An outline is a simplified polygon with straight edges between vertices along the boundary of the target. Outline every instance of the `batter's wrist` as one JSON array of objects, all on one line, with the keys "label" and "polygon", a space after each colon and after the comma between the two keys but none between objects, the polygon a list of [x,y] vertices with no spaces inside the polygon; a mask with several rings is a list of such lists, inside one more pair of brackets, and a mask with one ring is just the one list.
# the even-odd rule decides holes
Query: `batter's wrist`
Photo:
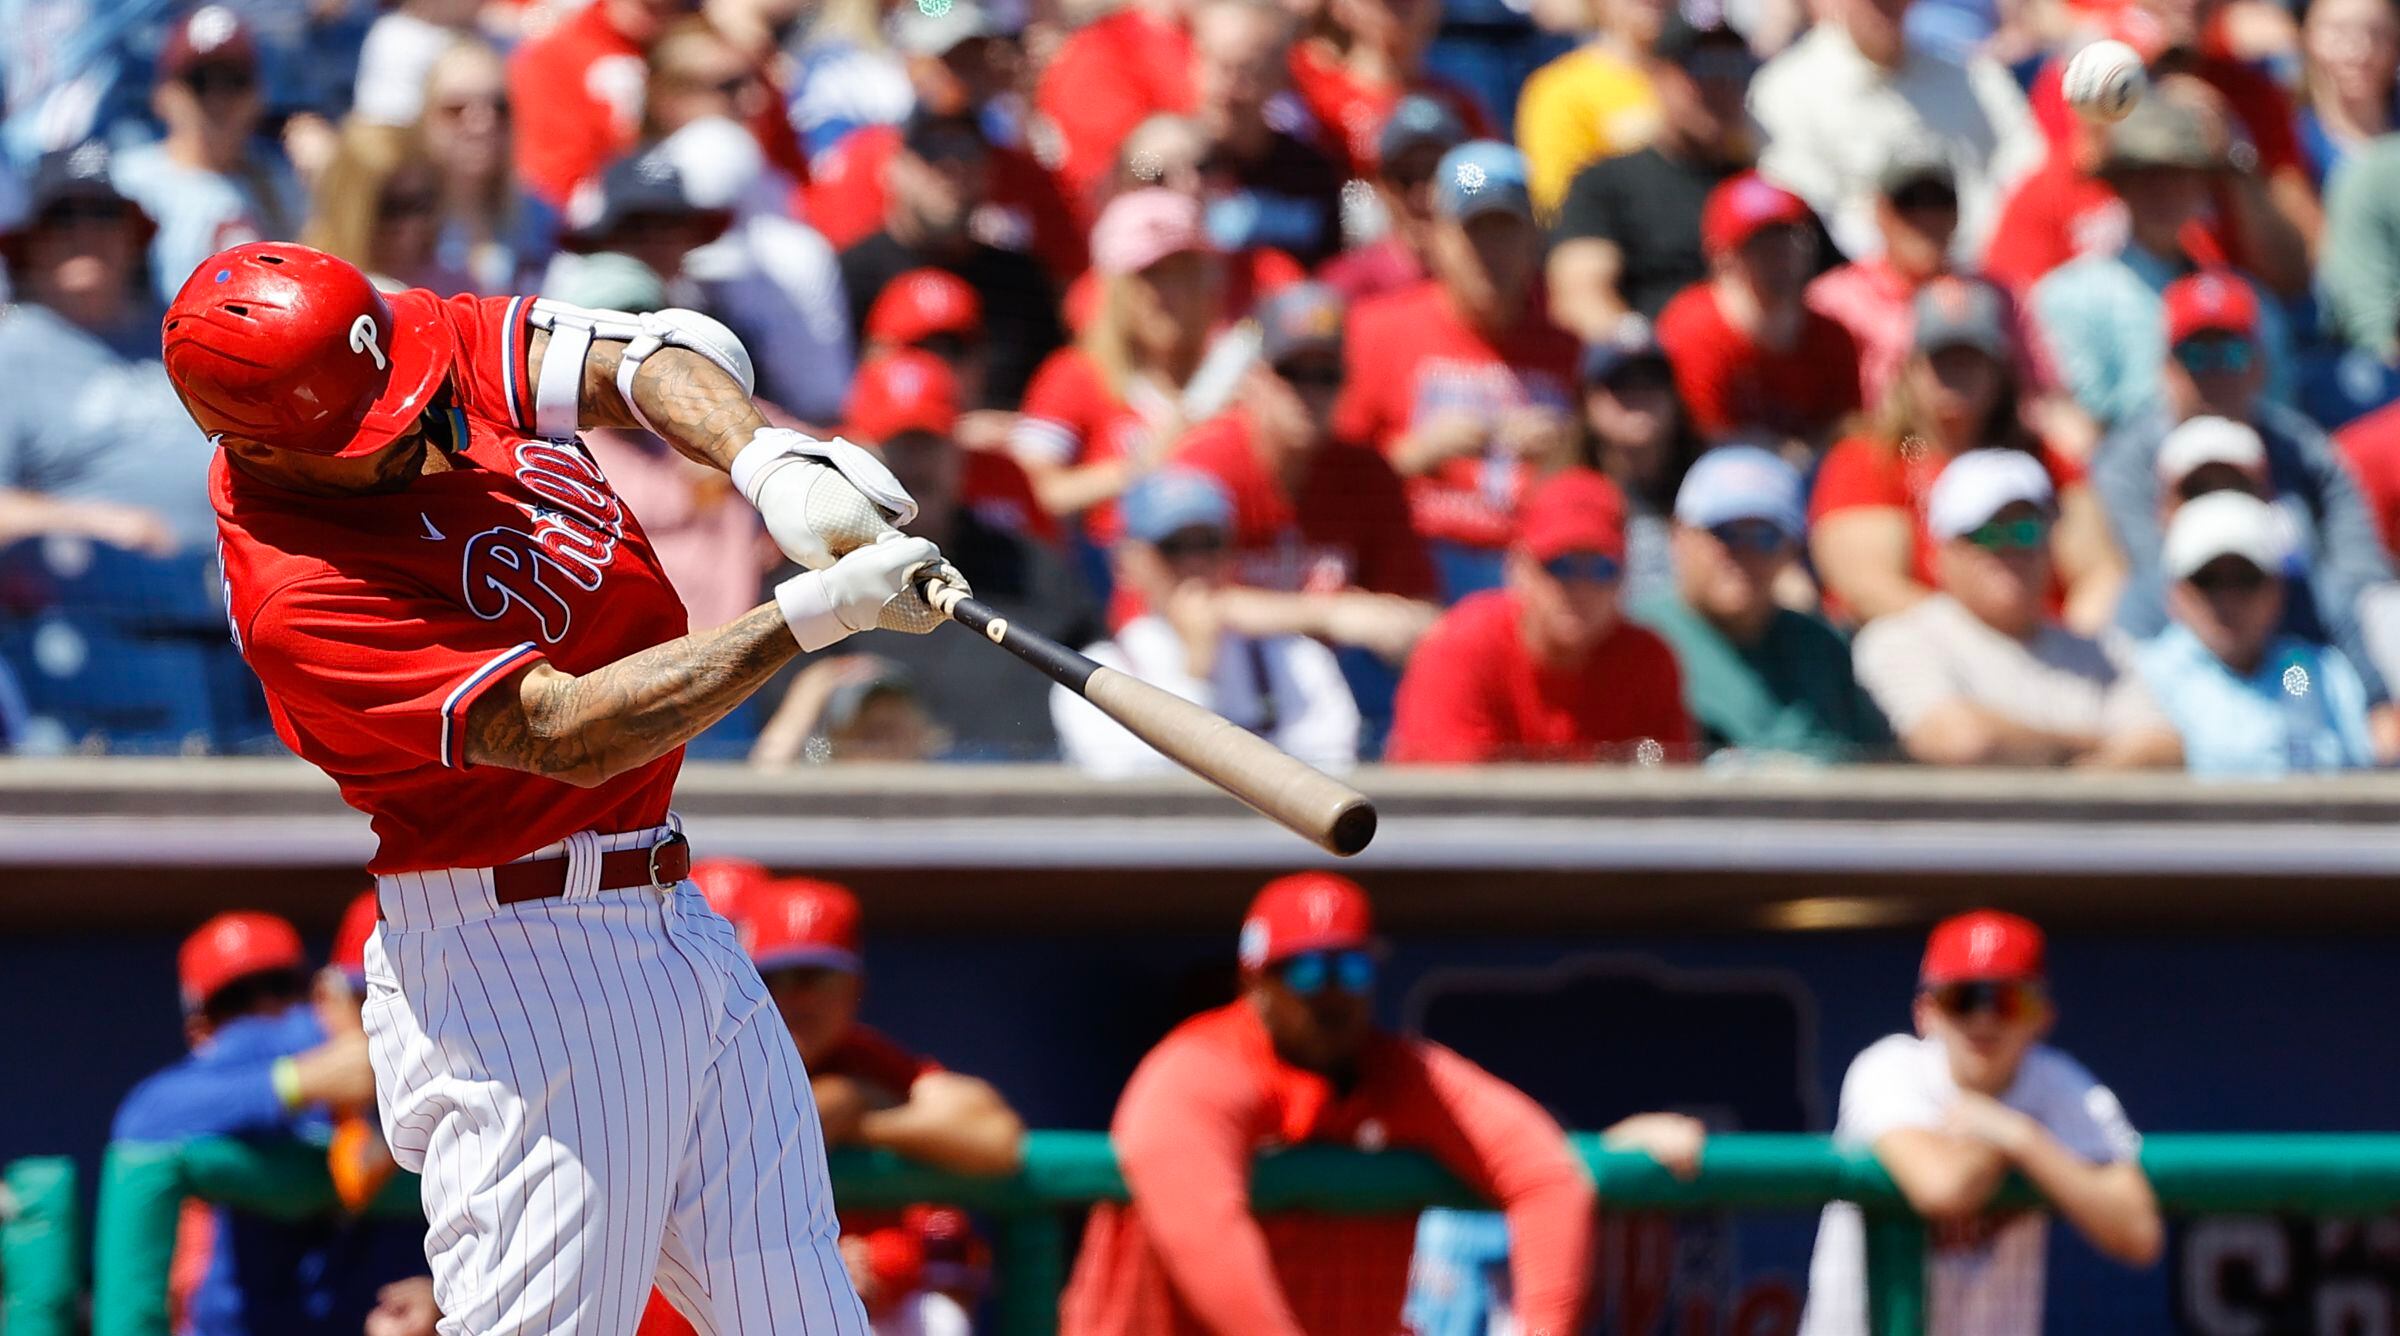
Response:
[{"label": "batter's wrist", "polygon": [[848,637],[854,631],[840,620],[821,572],[808,571],[783,582],[775,587],[776,604],[802,651],[814,652],[828,647]]}]

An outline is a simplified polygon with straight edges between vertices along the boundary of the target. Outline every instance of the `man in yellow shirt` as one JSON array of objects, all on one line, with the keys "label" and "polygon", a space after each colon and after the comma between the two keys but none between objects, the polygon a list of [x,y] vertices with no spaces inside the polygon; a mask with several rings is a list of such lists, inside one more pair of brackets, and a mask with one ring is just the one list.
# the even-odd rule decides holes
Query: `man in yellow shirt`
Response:
[{"label": "man in yellow shirt", "polygon": [[1528,160],[1530,193],[1539,216],[1546,224],[1555,213],[1577,171],[1594,161],[1640,148],[1650,140],[1660,119],[1660,105],[1641,56],[1656,41],[1670,5],[1656,0],[1590,0],[1595,32],[1590,42],[1542,66],[1525,83],[1518,104],[1516,141]]}]

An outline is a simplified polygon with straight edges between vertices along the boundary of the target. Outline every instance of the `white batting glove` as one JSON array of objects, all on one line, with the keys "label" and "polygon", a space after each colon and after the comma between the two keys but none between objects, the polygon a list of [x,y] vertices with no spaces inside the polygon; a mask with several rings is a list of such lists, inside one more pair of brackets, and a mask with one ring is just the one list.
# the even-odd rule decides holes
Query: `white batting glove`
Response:
[{"label": "white batting glove", "polygon": [[772,537],[788,557],[811,570],[826,570],[840,555],[878,540],[915,517],[914,500],[877,458],[863,448],[839,438],[823,442],[787,428],[760,429],[729,466],[733,484],[759,510]]},{"label": "white batting glove", "polygon": [[[941,553],[931,541],[888,531],[881,540],[847,553],[826,569],[806,572],[776,586],[776,602],[801,649],[814,652],[886,621],[886,608],[919,603],[911,583],[913,575],[929,568],[944,569]],[[904,624],[893,629],[915,629]]]}]

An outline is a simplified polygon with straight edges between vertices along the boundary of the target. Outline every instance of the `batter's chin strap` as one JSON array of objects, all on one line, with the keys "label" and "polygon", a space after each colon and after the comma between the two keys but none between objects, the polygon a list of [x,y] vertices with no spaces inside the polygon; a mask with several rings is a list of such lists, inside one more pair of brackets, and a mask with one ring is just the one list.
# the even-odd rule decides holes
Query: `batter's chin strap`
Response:
[{"label": "batter's chin strap", "polygon": [[594,339],[610,339],[627,344],[614,378],[622,401],[644,428],[660,435],[637,404],[632,387],[641,363],[663,347],[674,346],[694,351],[736,379],[746,396],[755,392],[755,369],[743,342],[724,324],[699,312],[677,307],[641,314],[589,308],[544,298],[533,301],[528,321],[551,336],[535,391],[535,430],[544,438],[571,438],[580,427],[580,395],[586,357]]}]

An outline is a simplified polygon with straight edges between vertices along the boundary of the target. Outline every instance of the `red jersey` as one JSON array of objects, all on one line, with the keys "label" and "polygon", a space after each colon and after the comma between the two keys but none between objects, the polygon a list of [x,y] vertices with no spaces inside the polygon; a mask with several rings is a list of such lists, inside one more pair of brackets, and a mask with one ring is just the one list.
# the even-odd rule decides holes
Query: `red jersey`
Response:
[{"label": "red jersey", "polygon": [[1238,580],[1258,588],[1300,592],[1331,592],[1354,588],[1427,600],[1438,599],[1438,580],[1421,538],[1411,529],[1403,484],[1379,453],[1334,441],[1315,450],[1296,491],[1288,491],[1263,457],[1249,415],[1237,408],[1193,429],[1177,444],[1172,463],[1211,474],[1226,487],[1234,502],[1233,548]]},{"label": "red jersey", "polygon": [[2362,417],[2340,430],[2334,438],[2375,520],[2387,553],[2397,550],[2400,543],[2400,404],[2388,406]]},{"label": "red jersey", "polygon": [[[2130,241],[2130,221],[2124,204],[2103,180],[2077,170],[2068,154],[2054,151],[2047,164],[2021,181],[2005,204],[1985,255],[1984,274],[2023,299],[2034,284],[2057,267],[2086,254],[2115,255]],[[2228,251],[2206,218],[2186,223],[2178,238],[2193,265],[2205,268],[2229,266]]]},{"label": "red jersey", "polygon": [[1129,4],[1083,26],[1064,42],[1042,74],[1036,92],[1036,106],[1058,132],[1064,155],[1057,172],[1070,204],[1087,221],[1095,209],[1094,191],[1113,170],[1120,144],[1144,119],[1162,112],[1189,113],[1195,104],[1191,37],[1185,27]]},{"label": "red jersey", "polygon": [[[900,128],[892,125],[870,125],[850,132],[819,157],[806,195],[807,221],[839,252],[869,238],[884,227],[888,196],[883,183],[887,166],[901,145]],[[995,145],[990,154],[990,190],[987,210],[1005,220],[1004,227],[1063,284],[1083,271],[1087,262],[1083,233],[1054,180],[1030,155],[1016,148]]]},{"label": "red jersey", "polygon": [[526,367],[530,298],[448,298],[412,289],[388,297],[394,305],[436,305],[456,353],[447,387],[457,448],[452,470],[416,477],[400,492],[329,497],[287,492],[230,465],[221,452],[210,468],[230,617],[237,645],[263,684],[277,733],[290,749],[335,779],[347,803],[369,816],[380,843],[371,873],[503,864],[575,832],[643,829],[664,822],[681,750],[590,789],[499,767],[470,767],[465,756],[465,719],[477,699],[541,661],[577,675],[686,634],[689,618],[642,531],[578,441],[532,440],[533,400]]},{"label": "red jersey", "polygon": [[1378,1034],[1360,1056],[1358,1081],[1348,1092],[1279,1058],[1253,1008],[1238,1001],[1183,1022],[1143,1059],[1121,1097],[1110,1131],[1133,1202],[1094,1208],[1060,1312],[1061,1336],[1173,1336],[1212,1331],[1257,1336],[1389,1336],[1399,1330],[1416,1225],[1414,1213],[1379,1216],[1252,1215],[1247,1199],[1251,1158],[1262,1149],[1309,1143],[1423,1150],[1508,1213],[1515,1309],[1524,1331],[1574,1331],[1587,1286],[1594,1194],[1556,1124],[1524,1094],[1438,1044]]},{"label": "red jersey", "polygon": [[606,4],[589,4],[545,35],[521,46],[510,59],[508,70],[510,104],[515,123],[516,176],[532,193],[554,208],[564,208],[575,188],[635,144],[640,128],[648,74],[641,46],[609,24]]},{"label": "red jersey", "polygon": [[1804,308],[1799,336],[1789,350],[1766,349],[1726,320],[1711,282],[1704,280],[1682,290],[1660,313],[1656,335],[1674,370],[1676,383],[1695,427],[1705,436],[1722,437],[1755,430],[1801,439],[1814,438],[1860,407],[1859,352],[1847,329],[1821,313]]},{"label": "red jersey", "polygon": [[[1050,465],[1077,465],[1112,459],[1147,456],[1161,446],[1148,420],[1111,390],[1097,363],[1079,347],[1070,345],[1051,354],[1037,369],[1028,386],[1009,448],[1018,457]],[[1083,534],[1104,547],[1119,537],[1120,523],[1114,501],[1094,506],[1081,518]]]},{"label": "red jersey", "polygon": [[1622,759],[1633,743],[1652,739],[1664,745],[1670,759],[1683,759],[1693,738],[1682,700],[1679,667],[1667,643],[1643,627],[1622,621],[1581,665],[1562,668],[1536,662],[1523,641],[1520,604],[1506,589],[1471,594],[1446,613],[1413,652],[1396,694],[1388,758],[1393,763],[1455,764],[1526,760]]},{"label": "red jersey", "polygon": [[[1512,410],[1537,406],[1576,416],[1575,373],[1580,346],[1536,305],[1496,342],[1460,318],[1439,281],[1431,281],[1356,305],[1347,321],[1345,387],[1335,417],[1335,436],[1371,444],[1388,455],[1397,441],[1429,418],[1460,412],[1489,422]],[[1407,480],[1412,522],[1421,536],[1485,548],[1503,548],[1511,538],[1511,518],[1527,480],[1521,462],[1494,446],[1481,456],[1449,459],[1431,473]]]},{"label": "red jersey", "polygon": [[1347,178],[1369,178],[1378,164],[1378,142],[1382,129],[1401,99],[1410,92],[1422,93],[1446,104],[1460,119],[1472,139],[1504,139],[1476,99],[1462,87],[1434,76],[1423,76],[1412,86],[1371,84],[1355,76],[1327,46],[1314,40],[1293,43],[1287,61],[1292,88],[1324,131],[1319,142]]}]

